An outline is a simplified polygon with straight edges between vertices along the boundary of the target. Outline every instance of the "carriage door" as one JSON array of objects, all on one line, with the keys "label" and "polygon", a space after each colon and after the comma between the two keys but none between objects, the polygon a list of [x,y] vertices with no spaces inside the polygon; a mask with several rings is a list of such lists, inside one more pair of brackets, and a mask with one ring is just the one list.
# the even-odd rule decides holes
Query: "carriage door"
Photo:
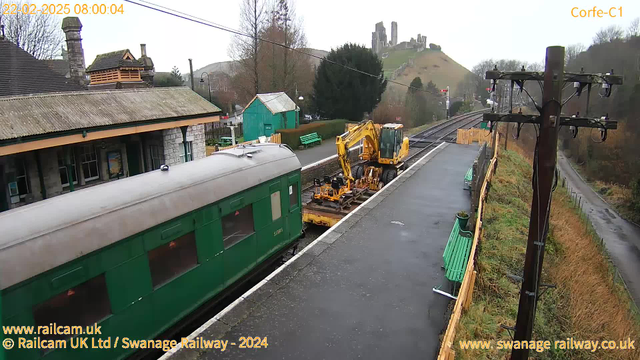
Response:
[{"label": "carriage door", "polygon": [[288,200],[287,202],[289,211],[288,212],[287,240],[291,240],[293,237],[297,237],[302,231],[302,214],[299,182],[300,178],[299,174],[296,174],[289,177],[287,189]]}]

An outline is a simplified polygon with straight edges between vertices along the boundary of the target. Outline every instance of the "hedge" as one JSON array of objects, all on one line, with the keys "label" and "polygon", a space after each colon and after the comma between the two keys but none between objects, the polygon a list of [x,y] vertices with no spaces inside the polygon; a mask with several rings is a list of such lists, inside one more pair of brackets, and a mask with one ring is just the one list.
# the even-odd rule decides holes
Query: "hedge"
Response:
[{"label": "hedge", "polygon": [[301,145],[300,140],[300,136],[301,136],[316,132],[324,140],[332,139],[336,136],[345,132],[345,124],[349,121],[341,119],[332,120],[317,121],[307,124],[300,125],[298,128],[292,129],[280,129],[276,132],[282,134],[282,142],[288,145],[294,149],[296,149]]}]

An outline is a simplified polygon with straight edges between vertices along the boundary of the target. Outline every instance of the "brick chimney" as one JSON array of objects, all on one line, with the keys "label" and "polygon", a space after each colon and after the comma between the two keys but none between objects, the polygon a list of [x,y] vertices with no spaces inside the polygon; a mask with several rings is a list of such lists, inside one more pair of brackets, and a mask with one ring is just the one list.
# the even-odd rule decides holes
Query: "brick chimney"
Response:
[{"label": "brick chimney", "polygon": [[66,36],[67,50],[67,54],[70,71],[70,78],[79,84],[86,87],[88,83],[85,70],[85,63],[81,34],[82,25],[78,17],[67,17],[63,19],[62,25],[62,29]]},{"label": "brick chimney", "polygon": [[147,56],[146,51],[146,44],[140,44],[141,50],[141,57],[145,57]]}]

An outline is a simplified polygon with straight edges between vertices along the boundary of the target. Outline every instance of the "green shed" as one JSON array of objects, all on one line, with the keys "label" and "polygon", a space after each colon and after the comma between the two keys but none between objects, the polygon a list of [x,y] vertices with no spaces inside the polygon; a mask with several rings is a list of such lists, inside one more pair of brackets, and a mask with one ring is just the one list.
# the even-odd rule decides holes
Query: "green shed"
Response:
[{"label": "green shed", "polygon": [[243,112],[243,132],[245,141],[255,140],[262,136],[270,136],[279,129],[288,129],[295,128],[299,122],[298,115],[298,108],[294,101],[283,92],[258,94],[248,103]]}]

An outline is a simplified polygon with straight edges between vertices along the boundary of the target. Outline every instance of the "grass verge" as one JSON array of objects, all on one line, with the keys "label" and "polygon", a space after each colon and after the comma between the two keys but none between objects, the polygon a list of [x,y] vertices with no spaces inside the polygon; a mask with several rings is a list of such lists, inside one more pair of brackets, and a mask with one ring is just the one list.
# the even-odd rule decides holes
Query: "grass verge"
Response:
[{"label": "grass verge", "polygon": [[640,213],[634,211],[632,201],[632,190],[628,187],[620,184],[601,181],[592,179],[587,176],[583,166],[576,164],[573,159],[569,159],[572,166],[592,188],[596,192],[603,197],[605,201],[609,204],[625,219],[635,222],[636,224],[640,223]]},{"label": "grass verge", "polygon": [[[549,236],[546,247],[542,283],[555,283],[558,288],[547,291],[538,303],[533,340],[562,340],[572,337],[576,340],[613,340],[617,342],[628,338],[637,339],[640,334],[640,319],[623,287],[614,280],[614,272],[594,231],[573,205],[564,188],[557,188],[553,196]],[[478,275],[470,309],[462,315],[453,346],[458,359],[505,359],[511,351],[496,349],[495,344],[497,340],[511,340],[510,334],[499,325],[514,326],[518,307],[520,284],[509,279],[506,275],[513,274],[521,275],[527,238],[531,196],[531,164],[515,151],[505,151],[500,154],[497,171],[493,177],[484,215],[483,236],[479,245],[477,264]],[[640,350],[600,350],[593,352],[586,350],[566,350],[554,349],[553,344],[551,349],[541,352],[532,351],[529,356],[540,359],[639,359]],[[494,346],[491,350],[461,350],[458,340],[493,340]]]}]

